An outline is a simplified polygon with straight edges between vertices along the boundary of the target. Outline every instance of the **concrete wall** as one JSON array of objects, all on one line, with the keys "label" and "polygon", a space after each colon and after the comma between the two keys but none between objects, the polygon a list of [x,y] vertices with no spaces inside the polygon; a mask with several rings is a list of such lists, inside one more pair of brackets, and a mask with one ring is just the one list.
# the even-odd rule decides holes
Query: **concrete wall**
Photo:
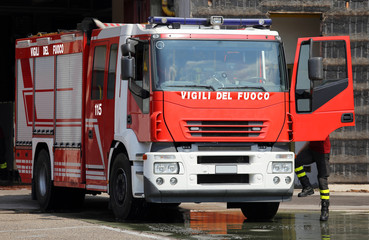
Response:
[{"label": "concrete wall", "polygon": [[[300,1],[282,0],[267,1],[249,0],[190,0],[190,7],[188,15],[192,17],[207,17],[213,15],[219,15],[227,17],[266,17],[273,13],[284,14],[321,14],[322,17],[320,21],[321,27],[320,33],[324,36],[339,35],[350,35],[351,39],[351,48],[353,64],[355,107],[356,126],[340,129],[331,134],[332,149],[331,160],[331,173],[330,182],[339,183],[369,183],[369,67],[369,0],[304,0]],[[176,9],[180,8],[181,1],[177,1]]]}]

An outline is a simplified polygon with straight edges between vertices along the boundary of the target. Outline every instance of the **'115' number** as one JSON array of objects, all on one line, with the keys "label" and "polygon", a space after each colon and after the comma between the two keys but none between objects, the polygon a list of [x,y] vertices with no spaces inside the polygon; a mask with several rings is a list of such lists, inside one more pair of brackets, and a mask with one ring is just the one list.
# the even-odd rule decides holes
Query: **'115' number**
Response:
[{"label": "'115' number", "polygon": [[100,102],[99,104],[95,104],[95,115],[98,116],[102,115],[102,105]]}]

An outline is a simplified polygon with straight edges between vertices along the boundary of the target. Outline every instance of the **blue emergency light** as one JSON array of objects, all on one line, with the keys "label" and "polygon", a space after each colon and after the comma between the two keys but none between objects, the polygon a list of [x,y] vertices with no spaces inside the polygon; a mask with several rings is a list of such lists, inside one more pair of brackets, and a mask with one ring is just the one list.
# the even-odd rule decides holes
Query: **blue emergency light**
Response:
[{"label": "blue emergency light", "polygon": [[269,19],[232,19],[224,18],[220,16],[213,16],[209,18],[191,18],[169,17],[149,17],[149,23],[154,24],[169,25],[173,24],[194,25],[213,25],[238,26],[271,26],[273,20]]}]

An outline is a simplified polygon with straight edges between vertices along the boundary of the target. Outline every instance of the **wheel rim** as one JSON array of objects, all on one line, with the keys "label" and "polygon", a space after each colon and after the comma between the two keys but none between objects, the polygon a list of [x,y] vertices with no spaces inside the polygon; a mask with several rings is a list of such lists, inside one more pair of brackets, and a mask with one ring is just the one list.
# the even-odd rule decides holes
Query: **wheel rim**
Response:
[{"label": "wheel rim", "polygon": [[39,172],[38,183],[39,181],[39,191],[42,196],[45,196],[47,187],[46,186],[46,181],[47,181],[46,179],[47,175],[45,166],[43,164],[42,167]]},{"label": "wheel rim", "polygon": [[117,174],[117,176],[115,182],[115,189],[114,193],[115,197],[115,200],[118,205],[123,205],[124,201],[126,197],[127,183],[127,178],[125,173],[123,169],[118,169]]}]

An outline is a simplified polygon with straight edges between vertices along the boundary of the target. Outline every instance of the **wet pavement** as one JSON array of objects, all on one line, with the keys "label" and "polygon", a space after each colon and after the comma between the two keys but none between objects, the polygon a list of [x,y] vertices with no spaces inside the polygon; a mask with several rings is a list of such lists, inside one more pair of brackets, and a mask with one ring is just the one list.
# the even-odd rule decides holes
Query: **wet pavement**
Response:
[{"label": "wet pavement", "polygon": [[141,229],[139,230],[161,233],[173,237],[183,239],[367,239],[369,235],[368,225],[369,219],[369,215],[362,213],[353,213],[349,214],[345,213],[337,212],[332,213],[328,222],[319,222],[319,213],[301,212],[294,213],[281,211],[271,222],[249,222],[245,220],[241,213],[237,212],[230,213],[208,212],[191,212],[188,219],[183,223],[170,224],[160,223],[150,223],[143,226],[133,224],[129,225],[134,229]]},{"label": "wet pavement", "polygon": [[0,190],[0,239],[26,239],[30,238],[41,239],[84,239],[88,238],[99,239],[232,239],[368,239],[369,233],[369,193],[363,192],[331,192],[332,205],[328,222],[319,222],[320,210],[318,193],[309,198],[298,198],[294,196],[291,202],[282,203],[276,216],[272,221],[256,222],[247,221],[239,209],[226,210],[225,204],[219,203],[193,204],[181,204],[179,208],[155,206],[137,221],[123,222],[116,222],[112,214],[108,209],[108,195],[94,196],[88,196],[83,209],[76,211],[63,210],[49,213],[41,213],[38,209],[37,202],[30,200],[30,189],[19,189],[17,190]]}]

